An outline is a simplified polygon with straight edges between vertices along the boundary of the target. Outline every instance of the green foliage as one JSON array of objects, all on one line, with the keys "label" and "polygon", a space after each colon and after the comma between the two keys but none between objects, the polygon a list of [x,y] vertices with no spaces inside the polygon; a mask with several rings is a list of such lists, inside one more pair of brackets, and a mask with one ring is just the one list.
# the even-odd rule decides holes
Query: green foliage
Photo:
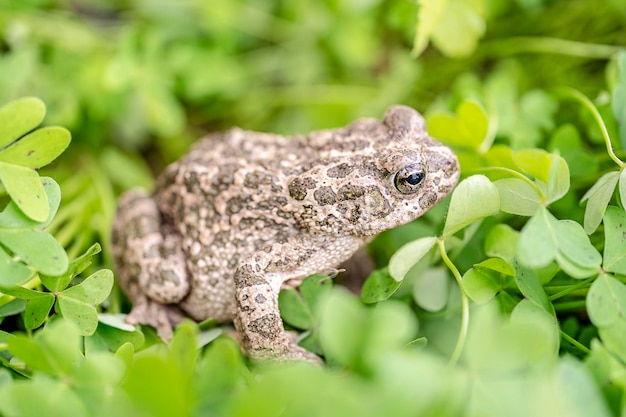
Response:
[{"label": "green foliage", "polygon": [[308,277],[298,289],[294,289],[282,291],[279,296],[279,305],[282,317],[285,323],[297,329],[306,331],[305,336],[300,342],[301,345],[314,352],[321,353],[319,345],[319,320],[318,307],[319,299],[323,297],[328,291],[332,285],[332,281],[325,275],[320,274]]},{"label": "green foliage", "polygon": [[72,262],[62,275],[55,277],[47,276],[41,273],[40,278],[42,284],[49,292],[24,288],[15,284],[11,286],[1,287],[3,293],[26,301],[23,316],[24,325],[26,329],[31,330],[39,327],[47,320],[53,305],[59,314],[78,325],[81,335],[90,335],[95,332],[98,321],[98,314],[95,306],[103,302],[109,295],[113,286],[113,273],[109,270],[100,270],[91,275],[78,284],[68,287],[69,282],[89,266],[91,257],[100,252],[99,244],[95,244],[86,254]]},{"label": "green foliage", "polygon": [[[465,179],[457,186],[452,195],[445,225],[443,231],[443,237],[448,237],[474,222],[497,213],[500,205],[500,198],[497,190],[491,182],[484,176],[480,175],[476,175]],[[475,203],[480,200],[480,204]]]},{"label": "green foliage", "polygon": [[0,123],[3,127],[0,139],[0,178],[7,192],[15,203],[26,216],[35,221],[42,222],[49,218],[50,212],[46,195],[38,175],[31,169],[41,167],[49,163],[66,149],[70,141],[70,134],[66,129],[58,127],[48,127],[33,131],[41,122],[45,114],[45,105],[39,100],[35,98],[25,98],[8,104],[0,108]]},{"label": "green foliage", "polygon": [[35,130],[45,117],[45,105],[37,98],[24,98],[8,104],[0,108],[0,142],[4,145],[0,152],[0,178],[11,200],[0,215],[0,286],[9,286],[22,284],[34,276],[37,271],[51,275],[60,275],[67,269],[68,261],[65,251],[51,235],[43,230],[50,224],[60,204],[60,192],[58,184],[50,178],[41,178],[33,168],[39,168],[53,161],[69,145],[70,137],[69,131],[59,127],[49,127]]},{"label": "green foliage", "polygon": [[[4,122],[0,137],[5,146],[0,151],[0,177],[11,200],[0,214],[0,288],[4,296],[3,304],[11,303],[19,308],[5,310],[3,317],[20,314],[26,331],[40,327],[47,319],[54,304],[58,313],[77,324],[81,334],[89,335],[94,333],[98,320],[95,306],[101,303],[108,297],[113,285],[113,274],[108,270],[98,271],[83,281],[68,288],[69,283],[90,265],[92,257],[100,251],[100,246],[96,243],[82,256],[70,263],[63,247],[46,229],[52,222],[61,202],[60,186],[49,177],[40,177],[35,169],[48,164],[63,152],[70,142],[70,135],[66,129],[58,127],[47,127],[35,130],[45,116],[45,106],[38,98],[24,98],[0,107],[0,121]],[[31,286],[43,286],[47,291],[35,290]]]},{"label": "green foliage", "polygon": [[476,101],[466,100],[457,107],[455,116],[445,113],[432,115],[428,120],[428,126],[429,132],[449,144],[459,147],[471,149],[475,151],[482,148],[488,133],[488,120],[487,115],[482,107]]},{"label": "green foliage", "polygon": [[486,1],[482,0],[438,0],[434,1],[422,1],[418,3],[420,8],[413,53],[418,56],[426,47],[430,39],[444,54],[452,57],[470,55],[476,48],[479,40],[485,32],[486,24],[484,17]]},{"label": "green foliage", "polygon": [[[1,204],[0,226],[0,414],[8,416],[296,415],[493,416],[619,416],[626,407],[626,232],[626,54],[623,50],[626,7],[619,1],[518,0],[308,1],[189,0],[173,2],[146,0],[103,1],[5,0],[0,10],[0,74],[0,139]],[[347,124],[357,116],[378,116],[393,103],[407,103],[425,113],[429,134],[453,147],[461,162],[462,179],[450,199],[413,223],[382,234],[369,246],[378,267],[366,280],[359,297],[334,287],[330,276],[308,277],[299,289],[282,291],[279,301],[286,327],[301,333],[297,342],[324,357],[327,365],[248,363],[231,337],[230,326],[183,321],[167,345],[150,328],[126,324],[127,302],[113,286],[109,237],[117,193],[132,186],[153,187],[153,174],[178,157],[202,133],[234,125],[282,134]],[[70,132],[54,125],[38,128],[43,121],[70,127],[74,140],[69,153]]]},{"label": "green foliage", "polygon": [[[20,268],[25,270],[27,265],[45,274],[58,275],[64,272],[68,265],[68,260],[64,250],[50,234],[37,230],[41,225],[22,227],[17,226],[13,223],[14,226],[6,228],[0,232],[0,241],[7,250],[14,254],[15,258],[11,259],[7,266],[11,268]],[[9,275],[6,277],[14,280],[4,283],[10,285],[20,284],[33,275],[25,276],[18,279]],[[56,187],[54,181],[47,179],[52,188]],[[4,219],[11,221],[10,216],[3,216]],[[5,256],[8,258],[5,251]]]},{"label": "green foliage", "polygon": [[547,209],[542,209],[528,221],[521,231],[517,255],[520,262],[529,267],[538,269],[546,266],[556,259],[560,267],[575,278],[586,278],[598,272],[602,259],[598,251],[593,247],[581,226],[577,223],[570,220],[557,220]]},{"label": "green foliage", "polygon": [[626,275],[626,251],[623,250],[626,246],[626,213],[618,208],[612,206],[607,208],[604,218],[605,236],[605,240],[603,260],[603,268],[605,271],[623,275]]}]

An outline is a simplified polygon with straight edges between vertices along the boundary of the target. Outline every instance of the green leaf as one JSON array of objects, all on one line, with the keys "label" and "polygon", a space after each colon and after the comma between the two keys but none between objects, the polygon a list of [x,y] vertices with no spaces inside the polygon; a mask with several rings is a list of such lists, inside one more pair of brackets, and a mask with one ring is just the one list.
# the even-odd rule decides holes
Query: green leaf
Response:
[{"label": "green leaf", "polygon": [[186,373],[187,378],[191,379],[195,370],[196,362],[199,356],[199,351],[197,347],[198,335],[198,325],[189,319],[183,321],[175,328],[174,336],[170,344],[169,355],[170,360],[178,364],[179,369]]},{"label": "green leaf", "polygon": [[602,257],[598,251],[594,248],[584,230],[578,223],[571,220],[560,220],[555,224],[556,235],[558,240],[559,252],[577,265],[586,268],[590,268],[598,271],[602,261]]},{"label": "green leaf", "polygon": [[544,150],[540,149],[525,149],[523,150],[515,151],[512,155],[514,161],[519,168],[536,179],[538,179],[547,184],[549,180],[552,163],[552,155]]},{"label": "green leaf", "polygon": [[133,400],[133,404],[136,409],[141,410],[143,415],[156,417],[181,416],[192,415],[192,410],[194,403],[192,395],[194,391],[189,388],[189,384],[185,375],[176,362],[163,357],[153,351],[142,355],[137,355],[123,382],[123,388]]},{"label": "green leaf", "polygon": [[574,278],[581,279],[587,278],[597,274],[599,271],[599,265],[594,267],[587,267],[579,265],[576,260],[573,260],[562,253],[558,251],[556,258],[557,263],[562,270],[569,275]]},{"label": "green leaf", "polygon": [[551,138],[549,148],[551,152],[558,151],[561,156],[565,159],[569,168],[572,177],[586,177],[595,176],[598,171],[598,162],[592,153],[582,147],[582,142],[578,129],[571,124],[564,124],[554,131]]},{"label": "green leaf", "polygon": [[78,325],[81,335],[88,336],[94,333],[97,327],[98,321],[98,317],[97,312],[94,306],[102,302],[108,297],[113,285],[113,275],[112,271],[104,269],[96,272],[79,284],[69,288],[57,295],[57,306],[60,312],[64,317]]},{"label": "green leaf", "polygon": [[50,323],[42,330],[37,333],[35,337],[38,343],[43,349],[54,367],[58,371],[57,375],[66,375],[70,373],[84,357],[81,351],[82,340],[79,336],[78,330],[74,324],[65,320],[57,320]]},{"label": "green leaf", "polygon": [[554,223],[557,221],[548,210],[542,207],[536,212],[524,226],[521,231],[518,246],[517,257],[522,264],[534,268],[540,268],[547,265],[555,259],[557,251],[557,242],[556,233],[554,229]]},{"label": "green leaf", "polygon": [[43,121],[46,111],[45,105],[40,99],[33,97],[26,97],[11,102],[0,108],[0,148],[4,147],[35,128]]},{"label": "green leaf", "polygon": [[134,345],[130,342],[125,342],[116,349],[115,350],[115,356],[121,359],[125,364],[127,369],[131,367],[134,358],[135,350]]},{"label": "green leaf", "polygon": [[18,335],[8,340],[8,348],[13,355],[21,359],[32,369],[39,370],[53,376],[67,376],[83,357],[80,348],[80,339],[76,327],[70,322],[63,320],[58,320],[51,323],[43,329],[37,332],[34,338]]},{"label": "green leaf", "polygon": [[551,203],[560,199],[567,193],[570,187],[570,174],[568,165],[565,159],[558,155],[551,154],[551,163],[547,191],[547,204]]},{"label": "green leaf", "polygon": [[24,264],[14,259],[10,256],[0,247],[0,287],[9,287],[21,285],[31,279],[35,275],[35,271]]},{"label": "green leaf", "polygon": [[603,326],[598,328],[598,333],[603,343],[609,351],[619,358],[620,358],[623,364],[626,360],[626,320],[614,320],[611,325]]},{"label": "green leaf", "polygon": [[[540,197],[546,200],[544,204],[548,204],[561,198],[566,194],[570,186],[570,179],[569,168],[566,161],[560,156],[556,154],[551,154],[541,149],[524,149],[512,153],[512,158],[516,165],[524,172],[532,176],[539,187],[545,191],[546,195]],[[526,190],[522,195],[526,198],[531,195],[530,190]]]},{"label": "green leaf", "polygon": [[284,290],[279,293],[279,310],[284,321],[295,328],[304,329],[308,329],[312,327],[313,323],[313,318],[311,312],[303,298],[296,289],[287,289],[289,290]]},{"label": "green leaf", "polygon": [[501,223],[496,225],[490,230],[485,239],[484,249],[486,254],[491,257],[497,257],[510,262],[516,251],[520,233],[504,223]]},{"label": "green leaf", "polygon": [[477,149],[484,141],[488,132],[488,117],[486,111],[478,102],[471,100],[463,100],[456,109],[460,131],[464,137],[468,139],[471,143],[466,143],[466,146],[471,144],[472,148]]},{"label": "green leaf", "polygon": [[559,397],[561,398],[560,404],[550,404],[553,408],[554,412],[547,411],[546,415],[588,416],[601,417],[609,417],[613,414],[607,405],[601,387],[592,377],[589,372],[581,362],[567,356],[557,363],[553,383],[553,392],[562,393]]},{"label": "green leaf", "polygon": [[419,56],[426,48],[434,31],[440,20],[447,2],[442,0],[436,1],[432,1],[418,0],[419,10],[416,31],[414,42],[413,51],[414,56]]},{"label": "green leaf", "polygon": [[86,252],[77,258],[70,262],[68,267],[65,273],[59,276],[49,276],[40,273],[40,278],[44,286],[49,290],[55,292],[61,291],[65,289],[73,279],[91,265],[92,261],[92,257],[101,252],[101,247],[99,243],[94,243]]},{"label": "green leaf", "polygon": [[500,206],[500,201],[498,191],[488,178],[482,175],[475,175],[465,179],[457,186],[452,195],[446,221],[443,232],[443,238],[448,237],[472,223],[476,221],[498,213]]},{"label": "green leaf", "polygon": [[66,129],[61,127],[47,127],[39,129],[15,142],[8,147],[0,151],[0,160],[12,164],[37,169],[42,167],[48,164],[58,157],[68,146],[71,140],[70,132]]},{"label": "green leaf", "polygon": [[540,196],[535,189],[524,180],[517,178],[505,178],[494,181],[493,185],[497,188],[500,198],[500,210],[512,214],[524,216],[531,216],[540,208]]},{"label": "green leaf", "polygon": [[96,308],[93,305],[85,303],[80,300],[59,295],[57,299],[56,309],[66,320],[76,324],[79,329],[80,335],[85,336],[91,336],[96,330],[98,323],[98,316]]},{"label": "green leaf", "polygon": [[582,227],[576,222],[569,220],[558,220],[543,207],[529,220],[522,230],[518,247],[518,259],[524,265],[536,269],[546,266],[555,259],[563,270],[575,278],[586,278],[598,272],[602,261],[602,257],[590,242]]},{"label": "green leaf", "polygon": [[70,270],[75,277],[84,271],[92,264],[92,257],[98,254],[102,251],[101,245],[96,242],[91,246],[80,256],[72,261],[69,266],[68,270]]},{"label": "green leaf", "polygon": [[457,114],[456,115],[443,112],[441,113],[428,114],[426,121],[429,134],[441,141],[453,146],[472,148],[470,143],[466,145],[459,130]]},{"label": "green leaf", "polygon": [[294,289],[281,291],[279,295],[279,306],[281,314],[286,322],[295,327],[301,329],[310,329],[314,324],[316,320],[315,311],[319,298],[329,290],[332,285],[332,281],[326,275],[320,274],[316,274],[306,278],[297,290]]},{"label": "green leaf", "polygon": [[50,234],[34,230],[24,229],[0,229],[0,243],[22,259],[26,263],[32,266],[43,273],[49,275],[59,275],[66,271],[68,264],[67,254],[63,248]]},{"label": "green leaf", "polygon": [[476,48],[479,40],[483,35],[486,27],[484,17],[485,2],[481,0],[477,1],[465,0],[420,0],[417,28],[414,44],[413,54],[417,56],[421,54],[430,40],[446,55],[453,57],[466,56],[470,55]]},{"label": "green leaf", "polygon": [[5,304],[0,307],[0,318],[8,317],[19,314],[25,311],[26,305],[26,300],[16,298]]},{"label": "green leaf", "polygon": [[479,304],[483,304],[491,300],[502,288],[502,282],[499,280],[500,276],[492,271],[473,267],[468,270],[463,276],[462,284],[464,290],[473,302]]},{"label": "green leaf", "polygon": [[389,264],[389,273],[394,280],[401,282],[412,267],[416,265],[432,248],[435,245],[437,238],[433,237],[424,237],[408,243],[402,246],[391,258]]},{"label": "green leaf", "polygon": [[492,299],[498,293],[503,290],[509,280],[509,277],[515,275],[515,269],[507,262],[499,258],[491,258],[475,265],[464,274],[462,282],[463,287],[471,299],[478,304],[483,304]]},{"label": "green leaf", "polygon": [[602,176],[585,194],[582,198],[581,202],[588,200],[585,211],[584,222],[584,229],[587,234],[593,233],[597,228],[602,220],[606,208],[609,203],[619,179],[620,173],[616,171],[612,171]]},{"label": "green leaf", "polygon": [[76,392],[64,381],[53,379],[42,374],[36,374],[29,382],[21,381],[11,384],[4,389],[0,391],[0,411],[3,416],[36,416],[59,417],[65,416],[80,417],[86,417],[91,416],[84,403]]},{"label": "green leaf", "polygon": [[476,102],[471,100],[465,100],[459,104],[456,110],[456,117],[446,114],[436,114],[429,116],[427,122],[430,134],[448,144],[463,148],[478,149],[485,140],[488,129],[488,118],[486,113],[482,106]]},{"label": "green leaf", "polygon": [[49,215],[49,205],[46,194],[38,174],[32,169],[3,162],[0,162],[0,179],[4,185],[9,195],[19,208],[31,219],[38,222],[43,222],[47,220]]},{"label": "green leaf", "polygon": [[119,385],[124,376],[126,367],[122,359],[107,352],[92,352],[81,362],[79,367],[72,374],[72,387],[80,396],[91,412],[90,415],[127,416],[135,414],[136,410],[132,408],[132,404]]},{"label": "green leaf", "polygon": [[[496,372],[501,377],[512,374],[517,375],[534,367],[542,368],[554,362],[556,358],[555,352],[554,319],[545,314],[519,314],[509,320],[500,317],[494,303],[480,307],[473,316],[470,328],[474,330],[469,333],[465,352],[466,366],[473,372],[479,372],[484,375]],[[528,311],[524,306],[524,312]]]},{"label": "green leaf", "polygon": [[114,279],[112,271],[107,269],[102,269],[91,275],[79,284],[64,290],[59,296],[76,299],[87,304],[96,305],[102,303],[108,296],[112,288]]},{"label": "green leaf", "polygon": [[427,311],[434,312],[441,311],[446,305],[448,301],[449,281],[449,272],[447,268],[439,267],[441,268],[432,268],[428,269],[422,273],[415,279],[413,289],[413,298],[420,307]]},{"label": "green leaf", "polygon": [[514,308],[511,314],[510,319],[512,323],[530,321],[536,320],[546,326],[547,334],[545,335],[548,349],[550,349],[553,356],[551,357],[556,357],[558,353],[560,345],[560,328],[555,313],[546,312],[545,308],[529,299],[522,299]]},{"label": "green leaf", "polygon": [[317,304],[322,297],[329,292],[332,285],[332,280],[326,274],[315,274],[306,278],[302,283],[299,288],[300,293],[312,312],[315,312]]},{"label": "green leaf", "polygon": [[386,268],[373,271],[363,284],[361,295],[361,300],[367,304],[371,304],[386,300],[400,287],[402,281],[398,281],[391,276],[387,268]]},{"label": "green leaf", "polygon": [[535,304],[552,316],[555,316],[554,308],[547,295],[540,281],[535,273],[532,269],[524,267],[517,262],[515,265],[515,281],[519,289],[526,299]]},{"label": "green leaf", "polygon": [[622,171],[619,175],[619,191],[620,199],[622,203],[622,207],[626,210],[626,169],[622,169]]},{"label": "green leaf", "polygon": [[606,210],[604,217],[604,223],[605,241],[603,261],[603,267],[605,271],[626,275],[626,212],[622,209],[610,205]]},{"label": "green leaf", "polygon": [[516,273],[516,270],[506,261],[499,258],[490,258],[475,265],[475,267],[483,268],[492,270],[505,275],[512,276]]},{"label": "green leaf", "polygon": [[34,221],[28,217],[20,210],[15,202],[12,200],[0,214],[0,227],[11,228],[44,228],[48,226],[56,214],[61,200],[61,193],[59,185],[51,178],[45,176],[40,178],[45,193],[47,197],[49,206],[49,212],[48,217],[45,221],[41,222]]},{"label": "green leaf", "polygon": [[11,288],[1,288],[2,292],[26,301],[25,309],[23,316],[24,325],[26,329],[31,330],[38,328],[48,319],[50,311],[55,301],[55,296],[50,293],[42,292],[21,287],[13,287]]},{"label": "green leaf", "polygon": [[626,321],[626,286],[608,274],[601,274],[592,284],[587,295],[587,310],[590,319],[593,324],[598,327],[607,327],[613,325],[617,320]]},{"label": "green leaf", "polygon": [[[591,340],[591,352],[585,359],[585,364],[591,371],[597,380],[611,381],[619,386],[623,389],[626,385],[626,379],[624,373],[624,368],[619,358],[611,353],[604,344],[597,339]],[[601,329],[601,332],[605,332],[607,329]]]},{"label": "green leaf", "polygon": [[[130,344],[134,352],[139,350],[145,345],[145,337],[142,332],[135,327],[124,322],[122,318],[118,319],[121,323],[112,326],[113,319],[105,317],[112,315],[103,314],[99,314],[98,317],[99,322],[95,333],[85,339],[85,351],[88,353],[95,351],[116,351],[121,348],[124,344]],[[119,315],[125,318],[127,315]],[[123,330],[121,324],[125,325]]]},{"label": "green leaf", "polygon": [[136,326],[126,322],[127,314],[118,314],[100,313],[99,316],[99,322],[111,327],[128,332],[132,332],[136,331]]},{"label": "green leaf", "polygon": [[37,292],[37,295],[33,295],[32,297],[27,299],[26,308],[23,317],[25,327],[29,330],[34,330],[41,326],[48,318],[50,312],[55,301],[55,295],[48,293],[43,293]]},{"label": "green leaf", "polygon": [[320,342],[322,346],[325,358],[331,362],[347,365],[354,365],[362,349],[365,335],[364,330],[368,317],[361,303],[350,295],[344,290],[334,288],[324,299],[320,307]]},{"label": "green leaf", "polygon": [[198,377],[195,381],[198,392],[203,393],[200,399],[198,410],[210,410],[217,409],[223,402],[224,398],[229,398],[235,393],[239,391],[244,384],[244,376],[247,372],[241,353],[239,345],[232,338],[219,338],[208,346],[203,357],[198,365]]},{"label": "green leaf", "polygon": [[[210,329],[203,330],[199,333],[198,338],[197,347],[200,349],[210,344],[220,336],[224,334],[224,328],[212,328]],[[308,337],[312,337],[314,335],[311,333],[309,333]],[[201,324],[200,324],[198,329],[202,329]],[[313,350],[313,348],[309,350]]]},{"label": "green leaf", "polygon": [[399,301],[392,300],[378,304],[375,309],[367,310],[368,316],[364,330],[366,337],[362,346],[364,358],[369,361],[375,362],[377,358],[387,358],[390,352],[397,349],[402,348],[408,343],[415,338],[418,327],[418,323],[408,305]]},{"label": "green leaf", "polygon": [[8,348],[12,355],[22,360],[31,369],[41,371],[50,375],[55,375],[56,373],[45,353],[35,340],[22,335],[13,335],[14,337],[9,338],[7,342]]}]

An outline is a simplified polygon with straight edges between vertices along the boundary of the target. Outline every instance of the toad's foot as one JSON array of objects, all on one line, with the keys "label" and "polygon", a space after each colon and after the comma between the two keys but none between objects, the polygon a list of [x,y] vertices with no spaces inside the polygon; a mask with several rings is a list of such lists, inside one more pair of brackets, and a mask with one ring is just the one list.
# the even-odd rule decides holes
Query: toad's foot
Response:
[{"label": "toad's foot", "polygon": [[305,361],[317,365],[324,364],[321,358],[313,353],[293,343],[288,343],[285,348],[280,350],[274,349],[248,349],[247,352],[250,357],[254,360],[261,361],[270,360],[283,363]]},{"label": "toad's foot", "polygon": [[278,295],[281,287],[287,282],[300,282],[305,277],[318,271],[329,270],[358,249],[361,241],[351,237],[344,237],[340,245],[329,246],[324,237],[306,237],[298,235],[284,243],[277,243],[258,252],[241,262],[234,275],[236,308],[234,324],[241,334],[244,350],[253,358],[281,360],[301,360],[318,363],[321,359],[290,341],[285,330],[278,306]]},{"label": "toad's foot", "polygon": [[136,301],[131,311],[127,317],[126,322],[133,325],[140,324],[154,327],[157,331],[158,336],[165,341],[171,340],[173,336],[173,329],[179,322],[183,320],[185,316],[176,306],[164,305],[144,297],[144,298]]}]

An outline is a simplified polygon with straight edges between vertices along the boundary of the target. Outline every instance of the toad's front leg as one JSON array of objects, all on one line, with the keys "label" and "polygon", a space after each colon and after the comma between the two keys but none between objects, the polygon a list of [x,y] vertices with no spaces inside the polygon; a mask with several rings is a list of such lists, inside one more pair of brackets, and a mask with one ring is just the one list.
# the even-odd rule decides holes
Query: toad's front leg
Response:
[{"label": "toad's front leg", "polygon": [[297,236],[284,243],[275,244],[256,253],[239,264],[234,277],[236,305],[235,324],[243,340],[243,346],[249,356],[256,359],[301,360],[312,362],[321,361],[317,356],[290,341],[284,329],[278,306],[278,294],[284,283],[293,286],[294,282],[298,283],[307,276],[317,272],[329,270],[348,258],[362,245],[363,240],[353,237],[332,238],[320,236]]}]

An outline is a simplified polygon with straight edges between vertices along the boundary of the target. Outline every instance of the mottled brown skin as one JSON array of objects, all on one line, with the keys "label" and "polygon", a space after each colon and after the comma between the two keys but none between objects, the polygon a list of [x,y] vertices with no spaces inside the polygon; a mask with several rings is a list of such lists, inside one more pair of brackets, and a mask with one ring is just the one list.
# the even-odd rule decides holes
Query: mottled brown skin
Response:
[{"label": "mottled brown skin", "polygon": [[200,321],[211,317],[222,322],[233,321],[242,338],[244,349],[253,358],[300,359],[316,361],[316,356],[291,342],[285,332],[278,308],[278,294],[281,288],[296,287],[309,274],[331,271],[379,233],[416,219],[444,198],[456,184],[459,174],[458,161],[450,150],[427,135],[423,119],[416,111],[403,105],[390,108],[382,122],[372,119],[361,119],[344,128],[314,132],[306,136],[286,137],[235,129],[203,139],[182,159],[168,167],[158,180],[155,193],[150,197],[138,190],[131,190],[120,198],[113,238],[119,281],[134,303],[128,322],[154,325],[165,338],[171,335],[171,326],[186,315]]}]

